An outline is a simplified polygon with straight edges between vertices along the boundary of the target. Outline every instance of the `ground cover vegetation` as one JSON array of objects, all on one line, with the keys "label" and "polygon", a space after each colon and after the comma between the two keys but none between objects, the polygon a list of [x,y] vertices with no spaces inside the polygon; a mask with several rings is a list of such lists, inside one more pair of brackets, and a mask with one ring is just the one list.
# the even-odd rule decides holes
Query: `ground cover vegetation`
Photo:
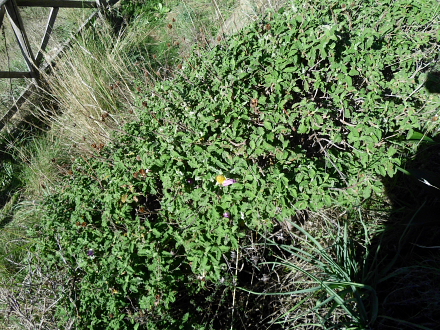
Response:
[{"label": "ground cover vegetation", "polygon": [[[127,67],[117,73],[119,83],[111,84],[111,91],[125,88],[129,93],[114,93],[100,87],[109,85],[111,66],[92,74],[109,78],[89,82],[82,73],[74,78],[95,90],[106,90],[92,103],[80,102],[81,126],[91,133],[68,134],[75,145],[74,162],[54,155],[52,164],[63,179],[45,188],[39,203],[31,209],[27,204],[20,209],[39,216],[28,228],[26,255],[16,257],[29,266],[20,278],[29,280],[26,274],[40,274],[45,292],[55,307],[48,312],[47,322],[56,327],[86,329],[186,329],[317,328],[386,329],[391,326],[425,329],[435,328],[439,309],[436,280],[439,274],[438,257],[408,248],[437,246],[434,236],[422,241],[416,240],[420,212],[427,203],[435,209],[438,195],[428,196],[422,188],[411,188],[409,173],[427,185],[436,186],[435,166],[419,170],[422,154],[435,155],[438,126],[438,94],[431,89],[438,71],[439,37],[439,7],[437,1],[304,1],[290,0],[280,11],[271,11],[231,38],[208,39],[217,33],[211,30],[190,56],[178,57],[179,49],[167,45],[163,53],[139,46],[129,69],[143,74],[127,74]],[[159,21],[168,33],[176,33],[178,22],[169,4],[154,3],[154,9],[135,6],[134,1],[124,9],[129,13],[147,13],[148,20]],[[140,66],[140,61],[160,53],[165,66]],[[73,88],[61,81],[52,92],[56,97]],[[428,288],[434,292],[432,300],[424,298],[420,293]],[[395,312],[418,304],[417,313]],[[107,48],[118,49],[102,41],[96,56]],[[419,300],[408,301],[402,291],[412,292]],[[105,55],[89,63],[108,62]],[[163,43],[179,46],[174,38]],[[118,109],[123,107],[129,115],[121,116]],[[52,122],[66,123],[62,116]],[[107,100],[118,94],[116,103]],[[397,280],[391,290],[385,286]],[[88,104],[97,111],[92,116]],[[405,258],[414,261],[408,267]]]}]

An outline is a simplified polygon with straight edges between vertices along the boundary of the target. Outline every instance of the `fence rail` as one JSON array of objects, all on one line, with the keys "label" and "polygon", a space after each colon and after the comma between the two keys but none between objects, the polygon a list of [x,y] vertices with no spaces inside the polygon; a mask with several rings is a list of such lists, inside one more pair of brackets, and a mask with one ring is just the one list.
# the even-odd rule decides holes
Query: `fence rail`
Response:
[{"label": "fence rail", "polygon": [[100,5],[99,1],[86,1],[64,0],[15,0],[18,6],[37,7],[47,7],[70,8],[98,8]]},{"label": "fence rail", "polygon": [[[52,69],[53,65],[72,44],[72,41],[81,33],[94,22],[101,12],[107,10],[120,0],[116,0],[76,1],[72,0],[0,0],[0,25],[1,27],[5,13],[8,15],[22,53],[29,68],[29,72],[22,72],[0,71],[0,78],[31,78],[32,81],[17,99],[12,106],[0,120],[0,132],[7,123],[19,110],[32,93],[37,92],[39,87],[39,80],[40,72],[44,72],[48,73]],[[51,34],[60,7],[65,8],[95,8],[97,9],[81,26],[74,34],[74,35],[63,44],[55,55],[51,58],[50,63],[43,63],[43,56]],[[18,6],[47,7],[52,7],[38,53],[34,56],[28,40],[20,14]]]}]

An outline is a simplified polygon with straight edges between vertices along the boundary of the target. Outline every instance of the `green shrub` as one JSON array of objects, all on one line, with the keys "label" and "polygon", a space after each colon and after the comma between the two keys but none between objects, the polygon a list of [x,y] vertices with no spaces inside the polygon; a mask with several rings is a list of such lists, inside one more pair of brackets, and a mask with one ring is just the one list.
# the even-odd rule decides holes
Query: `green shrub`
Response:
[{"label": "green shrub", "polygon": [[121,15],[128,19],[131,19],[142,15],[150,22],[155,22],[160,20],[171,10],[165,5],[163,0],[122,0],[120,6],[121,4],[121,10],[120,8]]},{"label": "green shrub", "polygon": [[[373,192],[382,193],[381,176],[393,175],[400,162],[399,156],[409,148],[405,143],[405,135],[414,136],[414,130],[426,130],[439,102],[423,89],[424,75],[419,69],[432,67],[437,56],[438,38],[430,7],[424,2],[418,6],[399,1],[382,3],[393,7],[384,14],[381,6],[364,4],[363,10],[348,3],[319,4],[312,1],[304,4],[294,2],[293,9],[276,17],[274,21],[258,24],[202,56],[190,59],[176,78],[158,86],[155,94],[144,99],[145,110],[141,125],[135,123],[127,127],[128,134],[142,136],[149,158],[144,166],[166,168],[171,185],[164,186],[165,196],[161,207],[183,216],[190,210],[197,209],[200,215],[208,215],[215,207],[230,211],[234,219],[242,219],[250,227],[257,228],[275,218],[283,220],[306,208],[317,210],[337,204],[344,206],[358,205]],[[240,182],[230,187],[221,199],[212,194],[214,177],[220,173]],[[185,192],[179,195],[179,183],[185,177],[193,177],[204,193],[201,199]],[[409,9],[413,18],[408,18]]]},{"label": "green shrub", "polygon": [[[188,306],[186,310],[175,308],[180,295],[188,295],[204,287],[204,281],[218,282],[223,274],[222,255],[238,246],[240,237],[248,230],[269,230],[275,222],[290,220],[298,210],[309,209],[316,210],[336,205],[347,207],[358,205],[374,193],[383,193],[380,177],[394,174],[401,155],[409,150],[405,136],[417,131],[436,128],[428,121],[435,113],[439,101],[423,89],[424,77],[438,56],[438,18],[433,14],[436,1],[364,1],[362,7],[351,1],[297,1],[271,21],[260,22],[201,56],[194,56],[185,63],[174,79],[158,84],[154,92],[140,98],[141,120],[125,126],[125,133],[115,136],[113,146],[95,146],[98,150],[94,157],[80,160],[74,165],[68,183],[58,194],[48,197],[46,216],[34,234],[37,238],[36,251],[46,257],[48,268],[54,271],[68,270],[65,286],[71,289],[59,312],[77,316],[78,328],[129,329],[131,323],[149,328],[183,328],[197,322]],[[218,176],[236,180],[231,186],[218,185]]]},{"label": "green shrub", "polygon": [[[66,179],[68,185],[59,193],[46,199],[46,215],[41,225],[31,235],[37,238],[36,252],[46,258],[48,272],[68,271],[66,282],[62,286],[71,288],[71,295],[66,297],[65,306],[59,310],[60,316],[76,314],[79,328],[99,329],[108,327],[116,329],[129,328],[130,323],[147,324],[149,328],[178,328],[177,321],[183,326],[181,319],[186,311],[176,311],[177,318],[162,315],[183,291],[188,295],[197,292],[199,287],[203,287],[206,279],[220,279],[220,262],[222,254],[238,246],[239,226],[233,226],[230,219],[219,213],[202,223],[195,210],[184,219],[176,218],[171,210],[167,211],[161,206],[165,187],[175,183],[167,181],[166,172],[155,166],[151,171],[145,167],[149,155],[139,150],[144,144],[142,140],[136,140],[125,148],[126,134],[117,147],[104,149],[91,159],[78,160],[72,169],[72,176]],[[191,182],[181,181],[182,188],[190,189]]]}]

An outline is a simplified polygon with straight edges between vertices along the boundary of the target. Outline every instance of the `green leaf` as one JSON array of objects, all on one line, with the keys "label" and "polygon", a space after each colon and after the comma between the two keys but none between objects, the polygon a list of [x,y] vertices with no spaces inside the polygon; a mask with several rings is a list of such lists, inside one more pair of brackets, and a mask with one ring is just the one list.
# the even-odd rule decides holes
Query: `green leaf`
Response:
[{"label": "green leaf", "polygon": [[307,133],[307,127],[302,123],[301,123],[298,128],[297,130],[299,134]]},{"label": "green leaf", "polygon": [[349,72],[348,74],[351,76],[358,75],[360,74],[357,70],[352,68]]},{"label": "green leaf", "polygon": [[435,143],[435,141],[429,137],[422,133],[411,130],[408,132],[407,139],[407,140],[424,141]]}]

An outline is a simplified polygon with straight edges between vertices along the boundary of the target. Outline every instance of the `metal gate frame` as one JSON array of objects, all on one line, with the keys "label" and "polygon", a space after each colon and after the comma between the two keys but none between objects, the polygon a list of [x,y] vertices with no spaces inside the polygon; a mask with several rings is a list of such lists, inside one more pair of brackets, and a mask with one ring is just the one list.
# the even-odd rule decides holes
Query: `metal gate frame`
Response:
[{"label": "metal gate frame", "polygon": [[[4,128],[5,124],[11,119],[30,95],[38,89],[40,72],[51,70],[51,63],[44,63],[44,54],[60,7],[61,8],[95,8],[98,10],[88,18],[81,26],[75,34],[75,36],[79,34],[94,21],[101,12],[109,9],[112,5],[116,4],[119,0],[106,0],[86,1],[64,0],[0,0],[0,28],[6,13],[8,16],[21,51],[28,67],[29,71],[25,72],[11,71],[0,71],[0,78],[30,78],[32,81],[25,90],[14,103],[14,104],[0,120],[0,131]],[[32,52],[23,23],[20,13],[19,7],[51,7],[52,9],[49,15],[44,34],[38,51],[36,57]],[[65,49],[70,47],[73,39],[71,38],[64,43],[54,57],[54,59],[59,57]]]}]

